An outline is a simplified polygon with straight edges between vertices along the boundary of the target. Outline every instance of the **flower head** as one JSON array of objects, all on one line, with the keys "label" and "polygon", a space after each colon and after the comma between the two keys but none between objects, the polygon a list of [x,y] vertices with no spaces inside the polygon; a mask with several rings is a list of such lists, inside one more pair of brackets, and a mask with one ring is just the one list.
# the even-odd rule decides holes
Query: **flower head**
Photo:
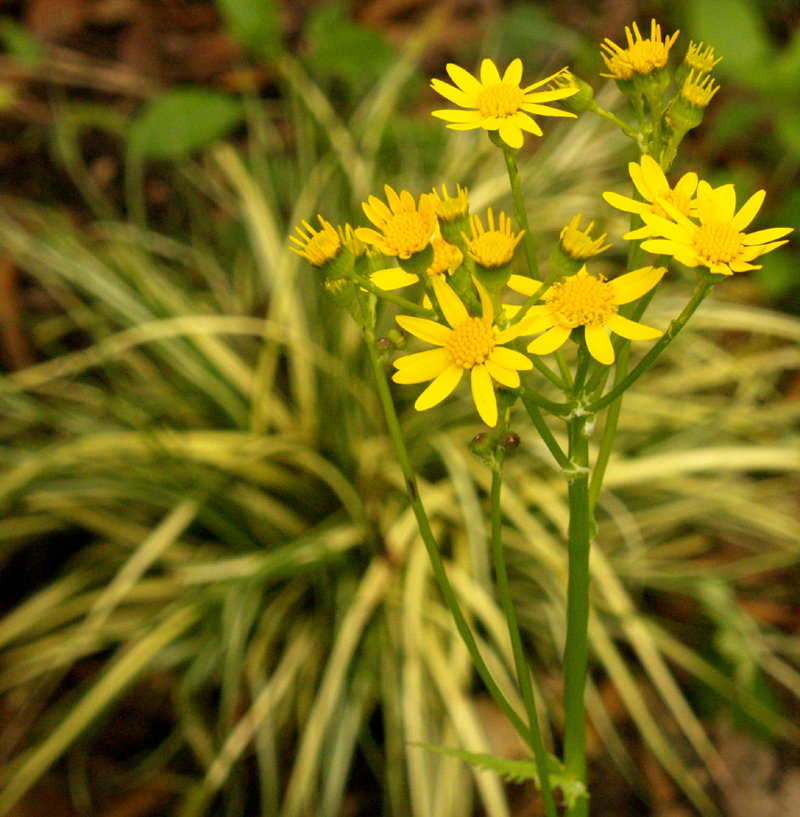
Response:
[{"label": "flower head", "polygon": [[370,196],[367,203],[361,204],[367,217],[381,232],[368,228],[359,228],[355,230],[355,236],[362,241],[373,246],[385,255],[406,259],[426,249],[432,237],[436,223],[436,216],[429,196],[425,194],[421,195],[418,207],[409,191],[403,190],[399,195],[387,184],[385,190],[389,206],[375,196]]},{"label": "flower head", "polygon": [[662,201],[667,201],[684,216],[693,215],[695,203],[693,198],[698,184],[698,176],[692,172],[685,174],[672,189],[659,165],[650,155],[643,155],[640,164],[632,162],[628,165],[631,178],[644,201],[637,201],[613,192],[603,192],[604,199],[614,207],[626,212],[643,214],[647,213],[659,215],[664,218],[671,218],[662,205]]},{"label": "flower head", "polygon": [[463,261],[463,255],[460,249],[439,236],[433,239],[432,243],[434,254],[433,261],[427,270],[427,275],[432,276],[441,275],[446,273],[451,274],[460,266]]},{"label": "flower head", "polygon": [[682,86],[680,93],[680,99],[684,102],[692,107],[702,109],[706,108],[719,89],[719,85],[715,85],[711,76],[707,76],[703,77],[700,73],[695,74],[692,70]]},{"label": "flower head", "polygon": [[607,236],[605,233],[595,240],[589,236],[595,222],[591,221],[584,231],[579,229],[581,214],[577,214],[571,221],[560,233],[560,247],[570,257],[577,260],[585,260],[598,254],[609,248],[610,244],[603,244]]},{"label": "flower head", "polygon": [[[543,296],[544,304],[531,307],[522,322],[522,334],[543,333],[528,345],[528,352],[541,355],[547,354],[561,347],[576,327],[584,327],[584,335],[588,350],[595,359],[604,364],[614,363],[615,355],[607,330],[629,339],[642,340],[658,338],[662,332],[617,315],[617,306],[636,300],[655,286],[664,274],[667,268],[644,267],[609,281],[602,276],[591,276],[583,266],[577,273],[550,287]],[[511,287],[530,296],[535,291],[537,282],[519,287],[516,276]]]},{"label": "flower head", "polygon": [[665,67],[670,49],[680,32],[676,32],[663,42],[660,26],[652,19],[650,39],[643,39],[635,22],[632,25],[633,33],[627,26],[625,30],[628,48],[624,49],[607,38],[601,46],[602,55],[607,67],[611,73],[602,75],[615,79],[628,80],[635,74],[645,76]]},{"label": "flower head", "polygon": [[509,388],[517,388],[520,384],[519,371],[531,369],[533,364],[526,356],[503,345],[519,336],[524,328],[519,324],[499,332],[494,325],[494,310],[488,295],[479,282],[475,282],[481,300],[482,314],[480,318],[471,316],[453,289],[438,275],[432,281],[435,294],[448,326],[427,319],[408,316],[398,316],[397,321],[406,331],[434,345],[438,348],[402,357],[396,360],[394,364],[398,370],[392,378],[396,383],[411,384],[432,381],[416,400],[415,409],[422,411],[437,405],[453,392],[466,371],[470,372],[472,395],[479,414],[486,424],[493,427],[497,422],[498,412],[493,380]]},{"label": "flower head", "polygon": [[313,266],[320,268],[325,266],[336,258],[339,254],[343,245],[340,235],[335,228],[320,215],[317,215],[322,229],[317,231],[306,220],[301,221],[306,232],[299,227],[294,227],[302,239],[292,236],[288,237],[301,249],[293,247],[288,248],[308,260]]},{"label": "flower head", "polygon": [[541,103],[567,98],[577,93],[577,88],[562,88],[537,92],[536,89],[552,81],[556,74],[524,88],[520,86],[523,69],[521,59],[514,59],[502,76],[491,59],[483,59],[479,80],[460,67],[452,63],[447,65],[447,71],[455,86],[437,79],[432,79],[432,87],[444,97],[465,110],[434,110],[433,115],[448,122],[451,129],[464,130],[479,128],[498,131],[500,138],[509,146],[516,149],[523,145],[523,130],[541,136],[543,131],[530,115],[574,117],[572,113],[547,106]]},{"label": "flower head", "polygon": [[714,59],[714,50],[712,46],[707,46],[704,50],[702,41],[698,46],[692,40],[682,63],[690,70],[700,74],[708,74],[713,68],[722,58]]},{"label": "flower head", "polygon": [[706,266],[713,273],[726,275],[761,268],[750,262],[786,243],[782,238],[792,232],[792,228],[770,228],[750,233],[744,232],[761,208],[765,197],[764,190],[755,193],[736,213],[736,193],[733,185],[724,185],[713,190],[705,180],[698,185],[697,210],[699,225],[688,218],[667,201],[661,202],[670,220],[654,213],[644,213],[645,228],[627,234],[625,238],[646,238],[641,247],[650,252],[672,255],[675,259],[689,267]]},{"label": "flower head", "polygon": [[463,238],[467,245],[468,253],[477,263],[488,269],[494,269],[502,267],[510,263],[516,247],[522,238],[524,230],[514,236],[510,220],[502,211],[499,215],[498,223],[496,229],[492,209],[488,208],[488,230],[484,230],[479,216],[473,216],[470,221],[471,225],[471,239],[464,233]]},{"label": "flower head", "polygon": [[451,197],[447,191],[446,185],[442,185],[442,196],[440,197],[438,191],[434,188],[431,194],[434,210],[440,223],[448,223],[469,216],[468,190],[457,184],[457,191],[455,196]]}]

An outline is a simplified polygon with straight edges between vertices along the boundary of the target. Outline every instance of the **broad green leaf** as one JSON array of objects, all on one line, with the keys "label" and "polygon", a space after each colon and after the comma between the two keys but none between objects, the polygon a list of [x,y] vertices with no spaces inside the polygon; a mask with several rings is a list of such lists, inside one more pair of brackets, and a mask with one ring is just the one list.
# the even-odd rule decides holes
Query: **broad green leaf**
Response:
[{"label": "broad green leaf", "polygon": [[188,156],[227,134],[239,125],[244,115],[243,106],[237,97],[208,89],[184,88],[171,91],[149,103],[133,124],[128,134],[128,149],[130,154],[144,158],[172,160]]},{"label": "broad green leaf", "polygon": [[[509,782],[521,783],[532,779],[539,788],[539,778],[535,762],[531,760],[508,759],[482,753],[476,753],[457,748],[419,744],[424,749],[460,759],[480,769],[494,772]],[[567,774],[562,763],[552,755],[548,755],[548,762],[551,785],[560,789],[569,808],[572,808],[579,798],[587,796],[585,785]]]},{"label": "broad green leaf", "polygon": [[217,0],[217,5],[225,21],[227,29],[233,37],[255,55],[266,60],[276,57],[280,50],[280,38],[279,21],[276,3],[272,0]]}]

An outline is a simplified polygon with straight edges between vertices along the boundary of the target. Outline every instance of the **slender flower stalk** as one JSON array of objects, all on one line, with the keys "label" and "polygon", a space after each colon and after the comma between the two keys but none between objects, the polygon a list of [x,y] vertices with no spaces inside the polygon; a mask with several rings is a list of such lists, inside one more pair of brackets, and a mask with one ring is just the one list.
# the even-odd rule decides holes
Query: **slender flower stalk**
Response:
[{"label": "slender flower stalk", "polygon": [[[498,594],[508,628],[520,691],[527,711],[528,720],[534,740],[533,750],[547,817],[553,817],[557,815],[547,764],[547,757],[539,729],[534,725],[538,723],[538,714],[528,665],[526,661],[507,573],[502,536],[502,515],[501,496],[505,450],[504,446],[497,446],[492,463],[492,476],[490,498],[491,543]],[[505,407],[501,412],[498,433],[499,440],[507,429],[510,409]]]}]

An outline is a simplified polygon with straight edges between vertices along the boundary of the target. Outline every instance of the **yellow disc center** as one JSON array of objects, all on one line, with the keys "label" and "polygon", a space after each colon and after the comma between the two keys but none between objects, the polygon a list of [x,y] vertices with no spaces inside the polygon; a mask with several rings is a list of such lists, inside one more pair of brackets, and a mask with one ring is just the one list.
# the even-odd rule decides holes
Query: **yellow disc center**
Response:
[{"label": "yellow disc center", "polygon": [[742,247],[742,234],[734,228],[730,222],[709,222],[700,226],[694,240],[694,245],[701,258],[717,263],[727,263],[736,258]]},{"label": "yellow disc center", "polygon": [[477,106],[483,117],[492,116],[505,117],[517,112],[524,101],[524,94],[520,86],[502,83],[486,86],[477,94]]},{"label": "yellow disc center", "polygon": [[398,255],[405,256],[418,252],[425,248],[430,238],[430,229],[428,223],[418,211],[403,211],[395,214],[385,225],[383,230],[387,245]]},{"label": "yellow disc center", "polygon": [[612,302],[614,295],[612,286],[602,277],[596,277],[580,271],[578,274],[567,278],[564,282],[553,285],[544,296],[546,302],[550,304],[555,314],[563,325],[573,328],[579,326],[598,326],[618,310]]},{"label": "yellow disc center", "polygon": [[432,243],[434,254],[433,262],[427,270],[428,275],[432,276],[442,274],[448,271],[454,260],[454,254],[457,248],[442,238],[435,238]]},{"label": "yellow disc center", "polygon": [[665,66],[668,58],[668,50],[662,42],[648,39],[636,42],[628,49],[627,61],[635,73],[645,75]]},{"label": "yellow disc center", "polygon": [[445,347],[448,359],[453,363],[468,370],[476,365],[483,364],[495,345],[494,330],[489,324],[476,317],[470,317],[453,329]]},{"label": "yellow disc center", "polygon": [[470,253],[477,262],[487,268],[496,268],[509,263],[512,259],[517,242],[509,234],[499,231],[490,231],[484,233],[473,240],[469,245]]}]

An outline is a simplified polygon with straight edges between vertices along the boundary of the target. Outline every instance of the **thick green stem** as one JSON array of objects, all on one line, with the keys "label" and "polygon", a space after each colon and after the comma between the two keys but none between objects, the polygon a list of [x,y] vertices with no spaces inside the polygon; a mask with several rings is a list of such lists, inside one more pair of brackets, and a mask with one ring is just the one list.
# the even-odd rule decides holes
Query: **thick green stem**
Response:
[{"label": "thick green stem", "polygon": [[534,752],[536,742],[528,726],[507,699],[493,677],[481,654],[471,629],[461,609],[449,579],[425,510],[420,498],[416,477],[411,465],[392,398],[385,370],[375,345],[374,329],[368,326],[364,331],[371,364],[376,378],[378,391],[388,428],[405,481],[410,503],[418,524],[419,531],[428,552],[435,578],[445,602],[453,617],[456,627],[468,650],[477,672],[492,698],[509,719],[516,730]]},{"label": "thick green stem", "polygon": [[[564,705],[565,719],[564,742],[564,761],[567,772],[576,779],[586,784],[586,743],[585,690],[588,660],[589,579],[589,562],[592,522],[589,500],[588,479],[589,449],[585,415],[571,419],[568,423],[569,453],[573,468],[568,490],[570,514],[568,537],[569,571],[567,595],[566,640],[564,660]],[[588,802],[586,798],[580,798],[568,812],[568,817],[586,817],[588,813]]]},{"label": "thick green stem", "polygon": [[[547,766],[547,757],[539,727],[537,709],[530,674],[523,647],[507,573],[502,537],[502,512],[501,505],[502,471],[506,449],[498,445],[492,464],[492,477],[490,499],[491,543],[498,594],[507,623],[520,691],[525,705],[531,734],[534,741],[533,750],[547,817],[556,817],[557,813]],[[507,427],[510,408],[504,408],[501,413],[498,429],[498,439],[502,439]]]}]

